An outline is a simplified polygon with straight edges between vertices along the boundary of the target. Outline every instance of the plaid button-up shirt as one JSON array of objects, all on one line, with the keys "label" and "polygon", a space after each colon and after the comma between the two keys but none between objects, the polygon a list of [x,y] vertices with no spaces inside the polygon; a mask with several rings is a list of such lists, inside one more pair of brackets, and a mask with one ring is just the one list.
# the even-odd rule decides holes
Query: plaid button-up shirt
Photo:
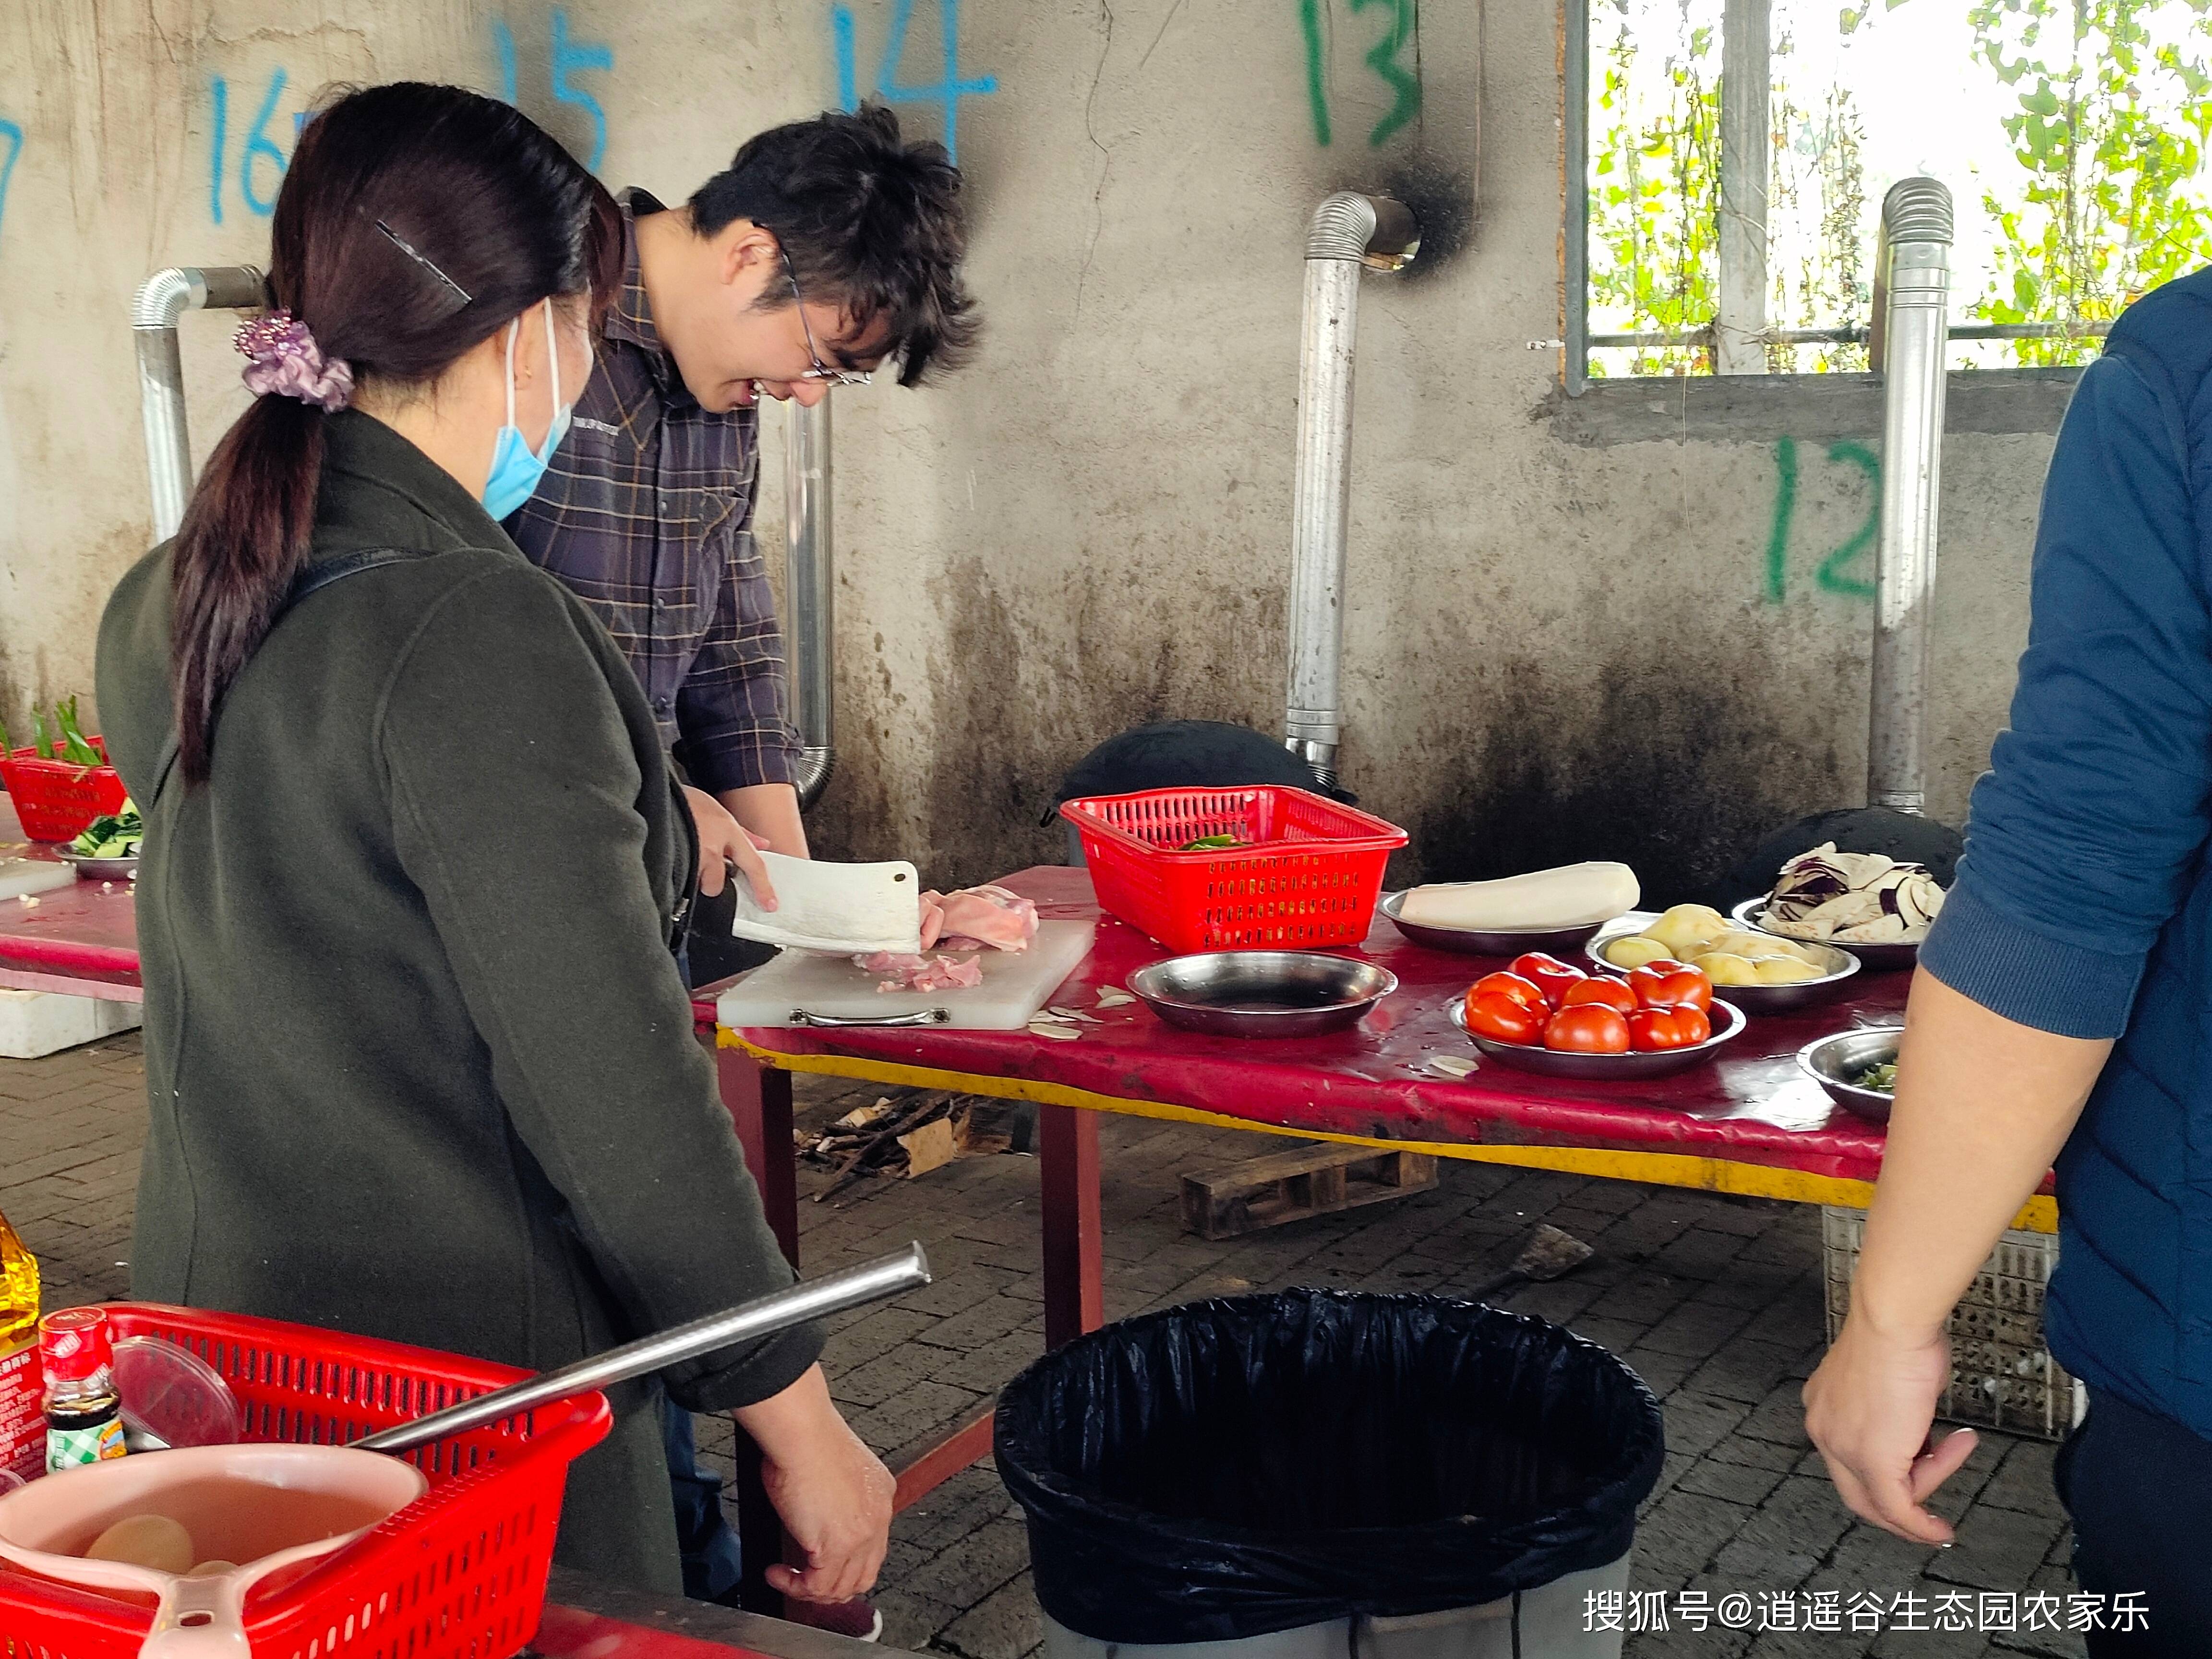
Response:
[{"label": "plaid button-up shirt", "polygon": [[704,411],[690,392],[657,334],[640,274],[633,215],[663,210],[645,191],[623,193],[627,270],[619,300],[608,316],[596,367],[538,491],[504,526],[525,554],[572,589],[605,624],[642,684],[663,734],[691,781],[711,793],[796,778],[799,739],[785,715],[782,638],[751,525],[758,461],[756,410]]}]

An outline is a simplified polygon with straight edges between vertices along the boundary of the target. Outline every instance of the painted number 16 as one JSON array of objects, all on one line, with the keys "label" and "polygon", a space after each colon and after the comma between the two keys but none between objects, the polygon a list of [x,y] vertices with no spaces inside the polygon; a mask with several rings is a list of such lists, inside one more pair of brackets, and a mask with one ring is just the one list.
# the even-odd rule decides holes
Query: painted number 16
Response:
[{"label": "painted number 16", "polygon": [[[269,137],[267,130],[286,84],[286,72],[281,68],[273,71],[257,112],[236,155],[236,191],[246,209],[255,216],[266,217],[273,214],[276,192],[289,162],[286,153]],[[213,79],[210,161],[210,210],[214,223],[223,224],[230,88],[223,76]],[[305,117],[294,117],[295,137]],[[266,185],[265,196],[258,186]]]}]

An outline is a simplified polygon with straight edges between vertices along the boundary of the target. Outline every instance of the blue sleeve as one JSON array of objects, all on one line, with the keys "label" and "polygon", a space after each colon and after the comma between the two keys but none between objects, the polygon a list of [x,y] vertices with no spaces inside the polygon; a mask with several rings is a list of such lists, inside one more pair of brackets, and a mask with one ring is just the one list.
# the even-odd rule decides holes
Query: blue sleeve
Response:
[{"label": "blue sleeve", "polygon": [[2124,348],[2093,364],[2082,377],[2058,437],[2045,487],[2033,558],[2030,639],[2021,660],[2009,720],[1972,797],[1966,858],[1921,958],[1936,978],[2006,1018],[2060,1036],[2113,1038],[2124,1030],[2150,947],[2180,906],[2208,831],[2208,793],[2212,793],[2212,636],[2180,408],[2155,358],[2138,363]]}]

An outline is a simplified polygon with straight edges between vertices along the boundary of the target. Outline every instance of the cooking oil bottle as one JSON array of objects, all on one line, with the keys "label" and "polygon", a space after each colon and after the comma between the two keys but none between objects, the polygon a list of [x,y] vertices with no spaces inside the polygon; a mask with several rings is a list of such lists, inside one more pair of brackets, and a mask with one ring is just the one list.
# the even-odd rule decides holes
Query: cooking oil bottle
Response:
[{"label": "cooking oil bottle", "polygon": [[38,1264],[4,1217],[0,1215],[0,1489],[11,1485],[8,1474],[27,1480],[45,1471],[46,1425],[42,1407],[43,1381],[38,1357],[40,1288]]}]

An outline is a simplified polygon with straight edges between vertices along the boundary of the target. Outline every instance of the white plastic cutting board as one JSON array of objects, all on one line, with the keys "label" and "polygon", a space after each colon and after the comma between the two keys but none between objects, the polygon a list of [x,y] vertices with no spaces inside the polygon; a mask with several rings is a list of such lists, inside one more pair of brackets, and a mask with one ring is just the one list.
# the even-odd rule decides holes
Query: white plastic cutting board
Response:
[{"label": "white plastic cutting board", "polygon": [[1095,923],[1046,920],[1026,952],[982,951],[979,958],[984,976],[979,987],[924,993],[876,991],[883,977],[860,969],[848,959],[787,951],[746,975],[722,994],[717,1005],[720,1024],[730,1028],[772,1028],[804,1023],[793,1019],[794,1010],[827,1018],[878,1020],[942,1008],[948,1015],[939,1028],[1009,1030],[1021,1029],[1089,954]]},{"label": "white plastic cutting board", "polygon": [[64,862],[15,858],[0,858],[0,898],[12,898],[28,894],[35,895],[70,886],[77,880],[75,866]]}]

